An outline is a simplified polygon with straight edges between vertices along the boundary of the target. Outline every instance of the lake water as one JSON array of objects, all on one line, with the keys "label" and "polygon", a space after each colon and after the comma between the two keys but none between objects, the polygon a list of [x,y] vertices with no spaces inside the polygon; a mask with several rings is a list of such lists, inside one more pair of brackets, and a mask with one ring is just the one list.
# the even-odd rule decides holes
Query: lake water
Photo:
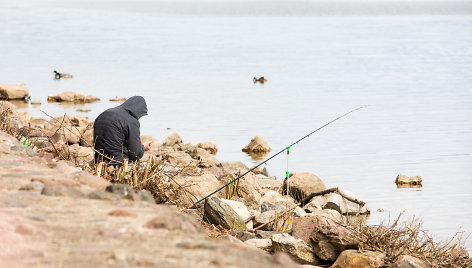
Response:
[{"label": "lake water", "polygon": [[[153,136],[162,142],[170,133],[178,132],[185,142],[211,141],[218,145],[219,161],[242,161],[250,166],[258,163],[240,151],[256,135],[262,136],[276,152],[334,118],[361,105],[369,106],[325,128],[292,148],[289,160],[289,172],[311,172],[318,175],[328,187],[339,187],[352,191],[367,202],[372,211],[370,223],[374,224],[405,211],[405,219],[415,215],[423,219],[424,225],[436,238],[444,239],[459,231],[472,233],[472,3],[468,1],[383,1],[312,1],[180,0],[62,1],[0,0],[0,83],[22,83],[28,88],[33,99],[38,98],[44,103],[40,108],[24,106],[24,110],[36,116],[44,116],[41,110],[53,116],[74,115],[78,107],[46,103],[47,95],[72,90],[101,97],[102,102],[83,105],[92,110],[88,115],[92,120],[105,109],[114,106],[108,99],[115,96],[143,95],[148,103],[149,115],[141,120],[141,134]],[[394,180],[401,173],[409,176],[422,175],[422,189],[397,189]],[[282,178],[287,168],[286,155],[280,155],[267,164],[270,175]],[[75,74],[73,80],[53,80],[53,70]],[[265,76],[269,81],[263,85],[252,83],[253,76]],[[468,239],[467,248],[472,251],[472,239]]]}]

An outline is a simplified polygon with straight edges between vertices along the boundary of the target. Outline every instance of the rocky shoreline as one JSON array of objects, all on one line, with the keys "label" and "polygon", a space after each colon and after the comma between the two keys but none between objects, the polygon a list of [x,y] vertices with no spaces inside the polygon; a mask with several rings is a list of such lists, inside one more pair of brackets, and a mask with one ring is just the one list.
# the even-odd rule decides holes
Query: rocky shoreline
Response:
[{"label": "rocky shoreline", "polygon": [[[218,147],[210,142],[184,143],[178,134],[172,134],[162,144],[151,137],[142,137],[142,142],[153,140],[152,149],[144,155],[142,165],[132,167],[131,171],[100,166],[93,164],[93,122],[84,116],[47,118],[33,118],[26,113],[19,114],[12,103],[1,101],[2,125],[0,155],[0,214],[0,244],[5,250],[0,255],[0,267],[38,266],[83,267],[113,266],[200,267],[326,267],[437,267],[434,254],[423,258],[413,251],[395,252],[372,246],[362,231],[365,227],[365,217],[371,212],[365,202],[347,190],[336,188],[327,189],[322,180],[312,173],[291,173],[288,192],[286,183],[267,176],[258,168],[205,201],[203,205],[193,209],[186,209],[200,199],[250,169],[240,162],[221,163],[215,156]],[[446,253],[458,263],[471,267],[468,252],[459,246]],[[144,170],[144,173],[134,173],[133,168]],[[133,175],[146,173],[146,178]],[[150,180],[149,171],[156,175]],[[253,148],[269,147],[264,144]]]}]

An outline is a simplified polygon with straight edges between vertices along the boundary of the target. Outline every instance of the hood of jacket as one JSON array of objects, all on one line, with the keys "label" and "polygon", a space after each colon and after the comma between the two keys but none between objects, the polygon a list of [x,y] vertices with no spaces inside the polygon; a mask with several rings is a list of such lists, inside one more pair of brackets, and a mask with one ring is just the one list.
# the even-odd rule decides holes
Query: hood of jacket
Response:
[{"label": "hood of jacket", "polygon": [[139,119],[143,116],[147,115],[148,109],[147,111],[147,106],[145,100],[142,96],[133,96],[127,100],[122,104],[119,106],[129,112],[131,115],[137,119]]}]

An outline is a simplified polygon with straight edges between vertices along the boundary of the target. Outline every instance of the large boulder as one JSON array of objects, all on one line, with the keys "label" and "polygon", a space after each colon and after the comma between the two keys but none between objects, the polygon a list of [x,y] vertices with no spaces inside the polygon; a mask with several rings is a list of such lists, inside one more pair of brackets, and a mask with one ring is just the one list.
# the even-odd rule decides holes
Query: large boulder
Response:
[{"label": "large boulder", "polygon": [[[386,255],[380,252],[366,251],[359,252],[358,250],[344,250],[339,256],[336,261],[330,268],[353,268],[376,267],[383,267],[385,264],[383,260]],[[408,266],[400,266],[403,267],[410,267]]]},{"label": "large boulder", "polygon": [[270,151],[271,149],[267,142],[262,138],[259,136],[255,136],[248,145],[241,150],[248,153],[260,154],[264,154]]},{"label": "large boulder", "polygon": [[244,221],[235,211],[231,206],[224,202],[220,199],[216,197],[212,197],[206,201],[204,208],[204,219],[211,223],[219,225],[226,229],[231,229],[239,231],[243,231],[247,229]]},{"label": "large boulder", "polygon": [[296,217],[293,219],[292,232],[293,237],[301,239],[307,243],[310,243],[310,238],[313,231],[315,227],[315,225],[319,224],[320,220],[324,218],[329,219],[335,222],[341,222],[342,220],[341,215],[335,211],[331,210],[319,210],[314,213],[309,214],[304,217]]},{"label": "large boulder", "polygon": [[306,243],[300,239],[296,239],[288,234],[284,233],[282,234],[274,234],[272,237],[272,249],[277,252],[283,252],[289,254],[290,257],[297,262],[303,264],[312,264],[316,265],[319,264],[319,260],[314,253],[312,248]]},{"label": "large boulder", "polygon": [[[199,176],[178,176],[173,178],[173,182],[179,185],[175,185],[181,189],[177,198],[176,203],[180,206],[184,207],[188,207],[192,205],[197,201],[214,191],[223,185],[218,181],[215,175],[211,174],[204,174]],[[223,193],[221,191],[217,193],[214,195],[218,197],[223,197]]]},{"label": "large boulder", "polygon": [[336,221],[331,219],[317,216],[313,229],[310,236],[310,240],[316,254],[319,258],[328,261],[335,261],[341,252],[347,249],[357,249],[360,241],[354,231],[340,224]]},{"label": "large boulder", "polygon": [[0,84],[0,99],[7,100],[25,99],[29,96],[29,92],[28,89],[18,84]]},{"label": "large boulder", "polygon": [[400,255],[390,267],[393,268],[431,268],[431,265],[424,261],[415,257],[407,255]]},{"label": "large boulder", "polygon": [[[289,187],[290,195],[295,199],[300,202],[307,196],[312,193],[321,191],[326,189],[324,184],[319,177],[313,174],[306,172],[296,173],[289,177]],[[283,193],[286,194],[287,190],[287,178],[283,185]]]}]

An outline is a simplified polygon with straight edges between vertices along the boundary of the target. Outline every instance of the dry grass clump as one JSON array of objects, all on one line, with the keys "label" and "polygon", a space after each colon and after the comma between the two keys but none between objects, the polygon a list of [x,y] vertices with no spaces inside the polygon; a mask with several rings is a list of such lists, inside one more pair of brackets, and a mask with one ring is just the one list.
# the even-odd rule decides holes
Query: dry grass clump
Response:
[{"label": "dry grass clump", "polygon": [[450,238],[444,241],[434,242],[431,236],[422,227],[422,221],[416,218],[412,218],[409,222],[400,222],[401,213],[391,226],[382,224],[375,226],[359,226],[357,231],[361,240],[360,249],[383,252],[386,256],[385,263],[393,263],[399,255],[408,255],[416,257],[427,262],[433,267],[472,267],[472,261],[464,247],[465,239],[462,232],[458,232]]}]

